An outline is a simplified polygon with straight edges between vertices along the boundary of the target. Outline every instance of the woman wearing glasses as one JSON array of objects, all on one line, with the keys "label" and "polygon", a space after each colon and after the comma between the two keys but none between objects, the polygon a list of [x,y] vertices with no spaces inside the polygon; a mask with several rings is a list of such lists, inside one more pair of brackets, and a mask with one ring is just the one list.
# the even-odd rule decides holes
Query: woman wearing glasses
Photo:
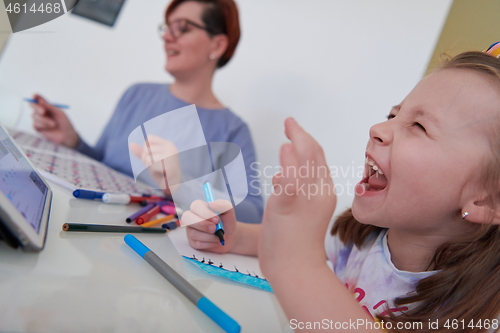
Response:
[{"label": "woman wearing glasses", "polygon": [[[54,142],[76,149],[128,175],[132,175],[129,157],[128,136],[136,127],[161,114],[192,104],[196,105],[207,142],[229,142],[237,144],[241,149],[246,168],[249,193],[245,200],[236,207],[238,218],[246,222],[257,223],[262,219],[263,201],[259,193],[255,193],[258,184],[258,177],[255,170],[249,166],[257,160],[248,126],[221,103],[213,93],[212,82],[215,70],[225,65],[232,58],[240,36],[240,31],[237,7],[233,0],[172,0],[165,13],[165,24],[160,25],[159,31],[164,42],[164,48],[166,55],[166,69],[174,78],[173,84],[137,84],[129,88],[121,98],[110,121],[105,128],[95,147],[91,147],[82,140],[63,111],[47,103],[45,99],[39,95],[34,96],[38,103],[32,104],[35,129]],[[145,152],[139,147],[131,147],[135,155],[140,156]],[[157,176],[160,171],[150,169],[153,180]]]}]

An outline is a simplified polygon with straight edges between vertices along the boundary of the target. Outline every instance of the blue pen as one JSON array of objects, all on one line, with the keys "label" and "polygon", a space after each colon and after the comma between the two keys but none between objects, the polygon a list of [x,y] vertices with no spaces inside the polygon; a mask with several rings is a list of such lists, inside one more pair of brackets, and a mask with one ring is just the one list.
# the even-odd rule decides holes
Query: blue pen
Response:
[{"label": "blue pen", "polygon": [[[48,103],[56,107],[64,109],[69,109],[69,107],[68,105],[58,104]],[[24,100],[31,103],[38,104],[38,100],[28,98],[24,98]]]},{"label": "blue pen", "polygon": [[[207,180],[203,185],[203,193],[204,191],[205,200],[209,203],[215,201],[210,183]],[[219,221],[216,226],[216,230],[214,234],[219,238],[220,242],[224,247],[224,243],[225,245],[223,234],[224,236],[224,231],[221,219],[219,214],[216,215],[219,216]]]},{"label": "blue pen", "polygon": [[80,199],[86,199],[91,200],[98,199],[102,200],[102,196],[106,193],[102,192],[91,191],[89,190],[78,189],[73,192],[73,196]]},{"label": "blue pen", "polygon": [[177,289],[183,294],[202,311],[222,328],[227,332],[234,333],[240,332],[241,328],[239,324],[204,296],[193,286],[181,276],[166,263],[147,247],[135,237],[133,235],[127,234],[124,238],[125,243],[130,246],[133,250],[143,258]]}]

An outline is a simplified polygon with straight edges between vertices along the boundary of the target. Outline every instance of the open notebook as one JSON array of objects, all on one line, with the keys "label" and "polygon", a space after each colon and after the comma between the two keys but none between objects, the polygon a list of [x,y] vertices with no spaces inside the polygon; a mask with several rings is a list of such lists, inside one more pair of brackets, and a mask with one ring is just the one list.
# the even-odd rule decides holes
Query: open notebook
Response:
[{"label": "open notebook", "polygon": [[199,251],[192,248],[188,243],[186,232],[186,228],[182,227],[174,230],[168,233],[169,237],[179,253],[187,260],[200,268],[210,274],[221,276],[232,280],[241,283],[272,292],[270,285],[262,274],[260,270],[257,258],[253,257],[232,254],[228,253],[224,254],[219,254],[208,252]]},{"label": "open notebook", "polygon": [[81,189],[104,192],[122,193],[134,195],[151,194],[161,195],[162,193],[158,190],[152,189],[148,186],[125,175],[91,158],[72,149],[59,145],[55,144],[44,138],[13,129],[8,129],[9,133],[39,171],[41,175],[55,183],[71,190]]}]

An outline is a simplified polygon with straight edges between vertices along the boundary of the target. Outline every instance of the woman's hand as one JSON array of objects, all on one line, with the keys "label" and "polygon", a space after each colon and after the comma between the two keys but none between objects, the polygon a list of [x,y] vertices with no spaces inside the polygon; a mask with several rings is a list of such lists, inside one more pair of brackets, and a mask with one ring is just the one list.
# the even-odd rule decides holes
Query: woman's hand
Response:
[{"label": "woman's hand", "polygon": [[40,133],[52,142],[72,148],[74,148],[78,145],[79,137],[73,126],[64,112],[60,109],[50,104],[40,95],[37,94],[32,97],[39,102],[30,104],[34,111],[32,115],[34,128]]},{"label": "woman's hand", "polygon": [[147,139],[149,150],[147,146],[142,147],[135,143],[131,143],[129,146],[130,151],[146,165],[156,183],[158,184],[165,194],[170,195],[171,191],[170,186],[180,184],[181,174],[178,157],[178,150],[172,142],[155,135],[149,135]]},{"label": "woman's hand", "polygon": [[262,229],[259,241],[259,259],[262,271],[268,279],[272,279],[275,273],[284,272],[290,272],[290,269],[296,270],[298,262],[302,268],[304,263],[324,264],[326,259],[324,248],[324,239],[327,227],[336,206],[336,197],[329,169],[321,146],[306,132],[298,124],[293,118],[288,118],[285,122],[285,134],[292,141],[283,145],[280,152],[281,172],[273,178],[273,193],[269,199],[264,213]]}]

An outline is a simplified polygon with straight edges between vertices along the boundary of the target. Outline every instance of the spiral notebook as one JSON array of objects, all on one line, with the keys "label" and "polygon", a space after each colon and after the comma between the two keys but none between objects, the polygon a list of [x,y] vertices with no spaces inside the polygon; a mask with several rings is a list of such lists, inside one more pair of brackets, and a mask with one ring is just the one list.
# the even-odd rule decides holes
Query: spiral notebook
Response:
[{"label": "spiral notebook", "polygon": [[178,228],[168,233],[170,239],[176,248],[178,252],[182,255],[184,259],[192,264],[197,266],[204,271],[209,274],[220,276],[234,281],[270,292],[273,292],[270,285],[261,272],[257,258],[253,257],[232,254],[228,253],[224,254],[219,254],[208,252],[199,251],[192,248],[188,243],[186,232],[186,228]]},{"label": "spiral notebook", "polygon": [[14,129],[8,129],[9,133],[21,148],[43,177],[48,179],[55,183],[72,191],[76,189],[83,189],[104,192],[124,193],[134,195],[151,194],[159,195],[163,194],[158,190],[152,189],[148,186],[140,182],[136,182],[131,178],[75,150],[59,145],[55,144],[44,138]]}]

